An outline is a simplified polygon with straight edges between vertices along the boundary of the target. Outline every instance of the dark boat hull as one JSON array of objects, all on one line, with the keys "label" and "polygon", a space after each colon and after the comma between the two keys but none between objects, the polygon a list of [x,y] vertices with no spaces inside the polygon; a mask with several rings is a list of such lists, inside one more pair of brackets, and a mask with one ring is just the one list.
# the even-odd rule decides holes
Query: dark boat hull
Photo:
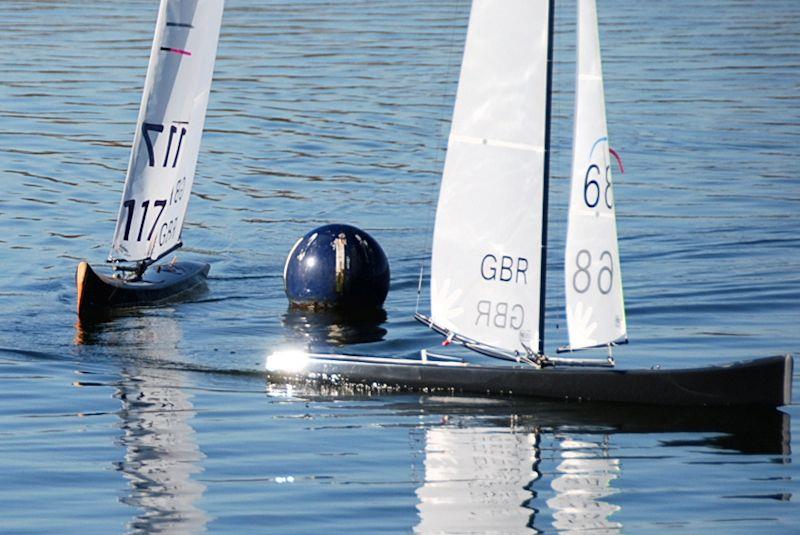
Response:
[{"label": "dark boat hull", "polygon": [[301,371],[289,372],[269,370],[270,377],[294,378],[323,380],[335,377],[348,382],[382,386],[404,390],[440,390],[491,395],[509,395],[578,400],[619,402],[641,404],[679,406],[781,406],[791,403],[791,389],[793,360],[790,355],[772,357],[726,365],[687,369],[647,369],[629,370],[558,367],[536,369],[529,366],[486,366],[458,363],[401,361],[394,363],[389,358],[364,358],[329,355],[312,355]]},{"label": "dark boat hull", "polygon": [[138,281],[130,281],[112,277],[95,272],[87,262],[81,262],[78,266],[76,274],[76,283],[78,295],[77,304],[78,316],[83,318],[121,308],[159,305],[185,297],[205,287],[210,266],[204,263],[190,262],[180,262],[151,266]]}]

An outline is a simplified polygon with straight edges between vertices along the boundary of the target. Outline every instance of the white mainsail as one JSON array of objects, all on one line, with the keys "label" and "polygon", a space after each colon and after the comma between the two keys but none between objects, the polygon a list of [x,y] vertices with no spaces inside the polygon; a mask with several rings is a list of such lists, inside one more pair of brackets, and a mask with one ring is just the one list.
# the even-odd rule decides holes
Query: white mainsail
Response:
[{"label": "white mainsail", "polygon": [[595,0],[578,0],[578,46],[577,75],[571,192],[565,255],[565,284],[567,319],[570,349],[577,349],[600,346],[626,339],[626,326],[612,185],[599,40]]},{"label": "white mainsail", "polygon": [[431,296],[431,321],[444,329],[501,349],[522,351],[539,339],[539,313],[544,182],[544,164],[548,31],[548,0],[474,0],[472,7],[436,216],[432,251]]},{"label": "white mainsail", "polygon": [[224,0],[161,0],[156,28],[130,160],[109,259],[113,261],[130,261],[155,260],[180,246],[180,237],[194,176],[206,112],[222,16]]}]

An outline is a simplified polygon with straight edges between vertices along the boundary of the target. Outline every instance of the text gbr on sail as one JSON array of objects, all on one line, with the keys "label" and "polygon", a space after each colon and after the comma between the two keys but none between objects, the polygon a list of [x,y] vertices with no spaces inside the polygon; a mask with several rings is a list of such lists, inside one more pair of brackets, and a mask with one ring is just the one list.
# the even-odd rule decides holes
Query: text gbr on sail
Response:
[{"label": "text gbr on sail", "polygon": [[[516,330],[521,329],[524,324],[525,310],[521,304],[502,301],[494,301],[484,299],[477,302],[477,313],[475,325],[493,326],[499,328],[510,328]],[[527,278],[528,262],[526,258],[503,255],[499,257],[492,254],[486,254],[482,259],[480,269],[482,278],[487,281],[496,281],[502,283],[523,284],[527,285]]]}]

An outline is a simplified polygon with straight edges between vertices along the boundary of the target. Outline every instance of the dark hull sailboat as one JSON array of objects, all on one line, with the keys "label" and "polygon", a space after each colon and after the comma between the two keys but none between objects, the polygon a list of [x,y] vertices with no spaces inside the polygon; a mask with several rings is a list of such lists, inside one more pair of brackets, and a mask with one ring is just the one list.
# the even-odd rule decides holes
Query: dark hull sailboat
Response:
[{"label": "dark hull sailboat", "polygon": [[628,341],[618,248],[596,12],[594,0],[578,1],[578,44],[573,171],[564,270],[570,351],[608,346],[608,359],[551,358],[545,355],[544,341],[550,128],[554,0],[493,2],[473,0],[435,222],[431,266],[431,316],[416,313],[416,318],[451,341],[479,353],[507,361],[506,365],[481,363],[421,352],[420,359],[412,359],[277,352],[266,359],[268,377],[354,383],[380,388],[455,392],[677,406],[779,406],[791,403],[793,360],[790,355],[691,369],[614,369],[611,347]]},{"label": "dark hull sailboat", "polygon": [[114,277],[96,273],[86,261],[79,264],[76,275],[78,316],[84,318],[89,314],[125,307],[157,305],[186,296],[204,286],[209,268],[207,264],[191,262],[155,263],[182,246],[181,234],[193,182],[210,90],[223,9],[224,0],[200,3],[184,0],[161,0],[153,44],[122,197],[108,261],[113,263]]},{"label": "dark hull sailboat", "polygon": [[196,262],[177,262],[153,266],[140,277],[134,280],[118,278],[98,273],[85,261],[79,264],[76,273],[77,301],[77,310],[79,318],[85,318],[104,313],[114,309],[142,306],[154,306],[187,297],[205,289],[207,277],[210,268],[209,264]]},{"label": "dark hull sailboat", "polygon": [[791,403],[793,360],[790,355],[778,356],[717,366],[680,369],[640,369],[580,368],[555,366],[537,369],[527,365],[481,365],[432,357],[425,360],[310,354],[289,354],[287,358],[267,363],[269,377],[283,380],[338,381],[400,391],[438,391],[487,395],[534,397],[567,400],[599,401],[668,406],[761,406],[776,407]]}]

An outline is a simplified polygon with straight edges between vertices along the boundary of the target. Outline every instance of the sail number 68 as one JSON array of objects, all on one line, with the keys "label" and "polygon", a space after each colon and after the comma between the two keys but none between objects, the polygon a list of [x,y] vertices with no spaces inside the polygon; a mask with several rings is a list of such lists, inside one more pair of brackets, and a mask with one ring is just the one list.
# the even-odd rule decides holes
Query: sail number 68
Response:
[{"label": "sail number 68", "polygon": [[600,168],[595,164],[591,164],[587,170],[585,175],[583,195],[585,204],[592,209],[597,206],[602,195],[605,205],[609,209],[613,208],[609,196],[611,185],[609,176],[610,166],[605,166],[605,187],[601,189],[601,186],[597,179],[600,177]]},{"label": "sail number 68", "polygon": [[[585,293],[591,288],[593,279],[590,269],[592,266],[592,254],[586,249],[580,249],[577,254],[575,261],[577,269],[573,275],[572,280],[572,284],[575,291],[579,293]],[[607,264],[601,266],[596,276],[596,282],[597,288],[603,295],[607,294],[611,291],[613,284],[613,257],[609,251],[603,251],[600,256],[600,261]]]}]

